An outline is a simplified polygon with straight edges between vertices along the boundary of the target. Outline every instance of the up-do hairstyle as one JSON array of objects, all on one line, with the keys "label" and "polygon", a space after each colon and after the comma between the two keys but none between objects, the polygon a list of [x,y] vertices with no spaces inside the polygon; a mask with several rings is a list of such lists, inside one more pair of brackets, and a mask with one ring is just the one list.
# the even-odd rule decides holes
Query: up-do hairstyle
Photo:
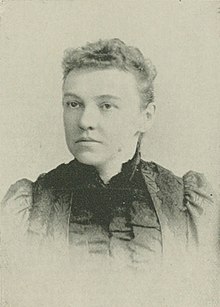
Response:
[{"label": "up-do hairstyle", "polygon": [[149,59],[145,59],[139,49],[131,46],[127,46],[124,42],[117,38],[107,40],[100,40],[94,43],[87,43],[86,45],[79,48],[69,48],[65,50],[62,64],[63,70],[63,79],[65,80],[70,71],[81,69],[88,69],[92,68],[100,70],[105,69],[115,68],[123,71],[127,71],[133,73],[137,79],[138,87],[142,100],[144,108],[145,107],[154,100],[154,94],[153,81],[156,76],[156,68]]}]

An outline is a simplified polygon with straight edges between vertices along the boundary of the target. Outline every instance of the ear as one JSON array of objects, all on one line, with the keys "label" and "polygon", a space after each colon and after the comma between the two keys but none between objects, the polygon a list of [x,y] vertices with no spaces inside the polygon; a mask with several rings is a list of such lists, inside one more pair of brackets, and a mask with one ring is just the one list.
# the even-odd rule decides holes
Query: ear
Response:
[{"label": "ear", "polygon": [[155,115],[156,107],[154,103],[149,103],[147,107],[146,108],[142,110],[142,118],[141,122],[140,131],[142,133],[146,132],[147,130],[151,128],[152,124],[153,124]]}]

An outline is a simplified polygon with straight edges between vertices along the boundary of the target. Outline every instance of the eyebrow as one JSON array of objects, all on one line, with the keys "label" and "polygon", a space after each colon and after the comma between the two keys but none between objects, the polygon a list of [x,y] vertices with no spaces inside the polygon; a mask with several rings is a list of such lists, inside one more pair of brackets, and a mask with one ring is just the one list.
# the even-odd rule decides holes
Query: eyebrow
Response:
[{"label": "eyebrow", "polygon": [[76,98],[80,100],[81,100],[81,98],[75,94],[73,93],[68,92],[66,93],[65,93],[63,97],[71,97]]},{"label": "eyebrow", "polygon": [[95,96],[95,99],[99,99],[97,100],[102,99],[109,99],[120,100],[120,98],[116,96],[108,94],[105,95]]},{"label": "eyebrow", "polygon": [[[121,99],[117,96],[112,95],[108,94],[103,94],[105,95],[100,95],[93,97],[97,100],[106,99],[110,99],[119,100]],[[77,95],[73,93],[69,92],[68,92],[66,93],[65,93],[63,97],[71,97],[81,100],[81,98]]]}]

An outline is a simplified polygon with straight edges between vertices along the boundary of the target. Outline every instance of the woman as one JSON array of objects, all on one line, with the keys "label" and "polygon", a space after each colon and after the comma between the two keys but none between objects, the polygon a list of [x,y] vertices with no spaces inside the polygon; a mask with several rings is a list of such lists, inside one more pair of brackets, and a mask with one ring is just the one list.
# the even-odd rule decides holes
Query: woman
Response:
[{"label": "woman", "polygon": [[[78,49],[67,49],[63,62],[64,73],[63,90],[63,105],[64,123],[67,145],[75,159],[68,164],[62,164],[48,173],[42,175],[34,182],[24,179],[14,184],[9,190],[3,201],[3,220],[2,241],[13,262],[15,252],[23,249],[30,252],[32,256],[41,255],[42,259],[54,257],[68,257],[75,267],[97,266],[110,264],[119,267],[148,268],[153,262],[156,266],[162,262],[178,263],[187,252],[194,253],[198,249],[201,255],[214,257],[217,249],[217,209],[213,192],[203,175],[190,171],[181,178],[153,162],[147,162],[141,159],[140,146],[142,137],[152,124],[155,111],[153,81],[156,75],[156,71],[150,60],[145,60],[141,52],[136,48],[128,46],[118,39],[111,39],[90,43]],[[20,257],[16,257],[16,261],[24,261],[24,254],[19,252]]]}]

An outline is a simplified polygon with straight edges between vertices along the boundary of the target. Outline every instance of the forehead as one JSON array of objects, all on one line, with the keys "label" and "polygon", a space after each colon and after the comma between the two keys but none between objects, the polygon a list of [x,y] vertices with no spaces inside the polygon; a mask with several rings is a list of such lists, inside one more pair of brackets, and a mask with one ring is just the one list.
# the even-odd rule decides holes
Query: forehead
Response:
[{"label": "forehead", "polygon": [[107,94],[121,97],[125,97],[129,96],[133,97],[138,95],[138,91],[136,79],[132,73],[123,71],[116,69],[90,70],[86,69],[81,70],[71,71],[67,76],[64,82],[63,87],[63,93],[73,93],[79,95],[86,95],[90,96],[105,95]]}]

